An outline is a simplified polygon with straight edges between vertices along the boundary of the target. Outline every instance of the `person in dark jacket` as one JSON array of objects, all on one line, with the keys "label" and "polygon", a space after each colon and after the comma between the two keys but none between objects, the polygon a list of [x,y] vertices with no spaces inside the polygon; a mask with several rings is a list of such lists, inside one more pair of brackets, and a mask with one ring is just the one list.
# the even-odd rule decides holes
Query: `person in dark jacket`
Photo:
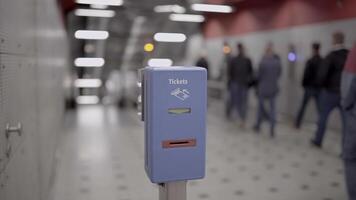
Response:
[{"label": "person in dark jacket", "polygon": [[209,70],[209,64],[207,60],[205,55],[203,53],[198,60],[197,59],[196,66],[204,68],[207,70],[208,79],[210,79]]},{"label": "person in dark jacket", "polygon": [[344,110],[345,114],[345,127],[344,131],[342,148],[343,150],[342,156],[344,161],[345,169],[346,183],[348,191],[349,196],[349,200],[356,200],[356,42],[354,46],[348,57],[342,76],[341,86],[342,106]]},{"label": "person in dark jacket", "polygon": [[304,94],[301,106],[298,113],[295,123],[295,127],[298,129],[300,128],[305,111],[306,107],[308,103],[311,98],[314,98],[316,107],[318,112],[319,112],[319,108],[318,99],[320,91],[320,87],[317,83],[317,78],[320,65],[321,65],[322,59],[319,52],[320,48],[320,44],[318,43],[313,43],[312,46],[313,56],[306,62],[306,66],[305,66],[302,84],[304,90]]},{"label": "person in dark jacket", "polygon": [[[257,87],[258,103],[258,107],[257,120],[254,128],[256,132],[260,132],[260,127],[262,123],[265,119],[269,120],[270,124],[270,132],[271,138],[275,136],[276,111],[276,99],[279,92],[279,88],[278,83],[282,72],[281,63],[279,56],[274,53],[273,46],[272,42],[267,44],[267,45],[265,54],[262,59],[258,70],[257,79],[258,84]],[[269,108],[268,111],[265,106],[266,101]]]},{"label": "person in dark jacket", "polygon": [[242,43],[238,43],[237,46],[238,55],[231,59],[228,68],[228,79],[230,95],[231,100],[230,103],[230,109],[227,109],[231,112],[227,115],[230,117],[232,109],[236,108],[241,120],[241,127],[244,129],[247,112],[247,108],[249,83],[252,79],[253,73],[252,63],[250,59],[246,56],[244,47]]},{"label": "person in dark jacket", "polygon": [[346,59],[348,54],[348,50],[344,48],[344,34],[340,32],[333,33],[333,41],[334,49],[327,55],[322,64],[320,68],[319,73],[318,82],[322,88],[320,96],[319,107],[320,108],[319,117],[317,125],[317,130],[315,134],[315,137],[311,140],[311,144],[316,147],[321,148],[326,129],[327,123],[328,118],[331,112],[336,108],[338,108],[340,112],[343,126],[344,128],[344,113],[341,108],[340,84],[342,71],[344,67]]}]

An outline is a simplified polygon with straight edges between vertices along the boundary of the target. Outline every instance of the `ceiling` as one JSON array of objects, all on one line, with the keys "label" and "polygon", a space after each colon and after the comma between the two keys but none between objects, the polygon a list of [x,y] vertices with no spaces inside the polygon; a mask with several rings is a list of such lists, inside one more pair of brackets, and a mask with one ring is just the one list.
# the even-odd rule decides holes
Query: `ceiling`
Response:
[{"label": "ceiling", "polygon": [[[71,36],[75,30],[82,29],[89,29],[108,30],[110,35],[104,44],[93,44],[98,47],[95,52],[89,53],[84,51],[85,45],[93,41],[83,41],[72,39],[71,44],[73,57],[88,56],[103,56],[105,59],[105,67],[99,72],[102,79],[106,79],[111,70],[116,69],[120,69],[135,70],[146,65],[148,58],[170,58],[176,63],[181,62],[185,54],[186,43],[155,43],[155,51],[148,53],[143,51],[143,47],[146,42],[153,42],[153,35],[157,32],[178,32],[186,34],[188,38],[191,34],[200,33],[200,24],[195,23],[173,22],[168,19],[169,13],[155,13],[153,10],[156,5],[168,5],[177,4],[186,8],[186,13],[193,13],[189,8],[191,3],[202,2],[199,0],[125,0],[123,6],[117,7],[112,7],[108,8],[116,11],[116,15],[112,18],[91,18],[74,16],[73,11],[68,14],[67,25]],[[79,78],[85,74],[96,73],[91,69],[84,71],[86,69],[79,69]],[[76,8],[82,8],[88,6],[77,5]],[[98,74],[93,75],[98,77]]]}]

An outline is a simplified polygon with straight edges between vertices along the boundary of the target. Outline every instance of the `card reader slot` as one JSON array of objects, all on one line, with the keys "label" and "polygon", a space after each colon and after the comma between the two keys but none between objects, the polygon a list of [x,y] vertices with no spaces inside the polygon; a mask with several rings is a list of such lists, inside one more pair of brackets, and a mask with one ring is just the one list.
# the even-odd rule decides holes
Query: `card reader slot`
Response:
[{"label": "card reader slot", "polygon": [[169,114],[173,114],[177,115],[182,114],[190,114],[191,112],[191,108],[169,108],[168,111]]},{"label": "card reader slot", "polygon": [[196,146],[196,139],[187,139],[183,140],[170,140],[162,141],[162,147],[165,148],[171,148],[188,147],[192,147]]}]

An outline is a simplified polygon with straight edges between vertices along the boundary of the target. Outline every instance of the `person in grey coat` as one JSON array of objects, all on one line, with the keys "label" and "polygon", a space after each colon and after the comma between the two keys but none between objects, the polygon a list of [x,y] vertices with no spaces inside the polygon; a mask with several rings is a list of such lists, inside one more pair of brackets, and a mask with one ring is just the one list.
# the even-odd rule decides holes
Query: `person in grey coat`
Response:
[{"label": "person in grey coat", "polygon": [[[276,99],[279,92],[279,88],[278,84],[280,76],[282,71],[281,66],[281,62],[279,56],[274,53],[273,47],[273,43],[268,43],[266,49],[265,54],[263,57],[259,66],[257,77],[257,86],[258,106],[257,119],[256,124],[254,128],[256,132],[260,132],[260,126],[264,120],[268,120],[270,123],[270,132],[272,138],[275,134],[276,112]],[[265,103],[269,104],[268,105],[269,109],[266,109]]]},{"label": "person in grey coat", "polygon": [[342,75],[341,84],[341,97],[342,101],[341,104],[345,114],[345,124],[343,136],[343,142],[342,147],[343,151],[342,156],[344,160],[345,170],[346,183],[348,190],[349,200],[356,200],[356,43],[348,56]]}]

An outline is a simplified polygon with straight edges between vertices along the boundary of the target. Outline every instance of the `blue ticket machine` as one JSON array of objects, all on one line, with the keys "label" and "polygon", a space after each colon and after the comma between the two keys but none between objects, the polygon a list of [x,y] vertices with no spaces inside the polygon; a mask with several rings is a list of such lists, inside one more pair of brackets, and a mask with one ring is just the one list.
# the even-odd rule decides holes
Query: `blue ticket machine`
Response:
[{"label": "blue ticket machine", "polygon": [[207,97],[207,73],[204,68],[196,67],[145,67],[142,73],[143,77],[142,84],[143,119],[145,123],[145,170],[152,183],[162,183],[204,178],[205,173],[206,119]]}]

